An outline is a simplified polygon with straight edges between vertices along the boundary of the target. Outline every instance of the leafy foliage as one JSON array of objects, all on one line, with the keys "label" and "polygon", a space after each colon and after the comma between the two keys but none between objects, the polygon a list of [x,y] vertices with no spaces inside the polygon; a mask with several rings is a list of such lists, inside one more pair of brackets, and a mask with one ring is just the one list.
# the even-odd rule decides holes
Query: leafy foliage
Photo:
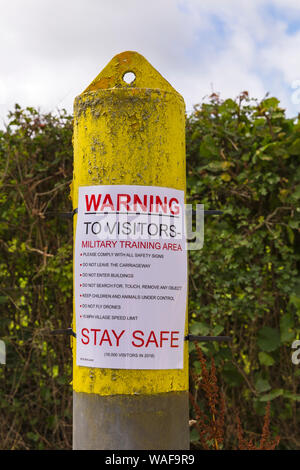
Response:
[{"label": "leafy foliage", "polygon": [[[256,417],[264,413],[264,402],[271,401],[272,422],[276,433],[281,434],[281,447],[295,448],[300,446],[297,430],[299,423],[299,411],[297,411],[299,370],[291,362],[291,344],[300,334],[299,222],[300,176],[300,125],[297,120],[287,119],[276,98],[265,98],[261,103],[250,99],[245,91],[234,101],[230,99],[222,101],[217,94],[211,96],[209,102],[195,107],[193,114],[187,119],[187,151],[189,203],[204,203],[206,208],[224,210],[224,216],[206,218],[204,248],[200,251],[190,252],[190,295],[189,299],[190,325],[192,332],[204,335],[225,334],[233,338],[232,348],[208,344],[202,349],[213,356],[223,381],[228,406],[233,410],[239,410],[248,429],[258,433],[261,426]],[[198,369],[196,350],[191,345],[191,365]]]},{"label": "leafy foliage", "polygon": [[52,329],[69,327],[72,315],[72,224],[50,216],[48,212],[70,210],[71,205],[68,200],[69,187],[72,171],[72,119],[63,112],[57,118],[49,114],[44,116],[31,108],[23,110],[16,106],[15,111],[9,115],[9,122],[5,131],[0,132],[0,174],[1,190],[0,257],[0,304],[1,309],[0,334],[7,347],[7,366],[0,366],[0,447],[4,449],[40,449],[71,448],[71,408],[72,398],[70,386],[72,362],[68,339],[49,335]]}]

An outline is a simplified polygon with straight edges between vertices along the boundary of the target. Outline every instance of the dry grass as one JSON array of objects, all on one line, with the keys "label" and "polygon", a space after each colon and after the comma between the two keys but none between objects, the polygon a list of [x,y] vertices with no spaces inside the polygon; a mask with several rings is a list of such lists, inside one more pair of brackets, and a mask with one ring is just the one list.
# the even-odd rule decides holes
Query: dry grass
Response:
[{"label": "dry grass", "polygon": [[[195,394],[190,393],[190,399],[195,415],[195,419],[191,421],[191,425],[197,429],[199,437],[199,445],[202,450],[219,450],[224,449],[224,438],[226,430],[226,406],[225,397],[220,388],[217,382],[215,363],[212,357],[211,362],[210,371],[207,365],[207,361],[199,346],[195,343],[197,352],[197,356],[201,366],[201,375],[198,376],[192,375],[195,387]],[[249,439],[244,438],[245,433],[242,426],[240,418],[236,415],[235,441],[237,442],[234,450],[274,450],[279,443],[280,439],[277,435],[274,439],[270,431],[270,403],[268,402],[266,408],[261,436],[258,440]],[[201,396],[202,401],[201,406],[198,402],[198,396],[202,390],[203,394]]]}]

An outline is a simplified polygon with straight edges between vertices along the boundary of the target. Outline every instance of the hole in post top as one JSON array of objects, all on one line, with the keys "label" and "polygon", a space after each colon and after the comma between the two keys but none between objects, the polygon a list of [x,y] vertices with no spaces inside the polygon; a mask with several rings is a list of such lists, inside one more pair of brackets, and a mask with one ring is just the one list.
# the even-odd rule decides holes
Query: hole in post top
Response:
[{"label": "hole in post top", "polygon": [[130,72],[125,72],[122,78],[125,83],[129,84],[133,83],[136,77],[135,73],[128,71]]}]

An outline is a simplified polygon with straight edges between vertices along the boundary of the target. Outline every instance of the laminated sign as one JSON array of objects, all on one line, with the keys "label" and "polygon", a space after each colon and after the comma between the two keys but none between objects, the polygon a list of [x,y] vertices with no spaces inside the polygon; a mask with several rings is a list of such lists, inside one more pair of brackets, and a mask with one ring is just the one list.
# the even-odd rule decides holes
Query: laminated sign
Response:
[{"label": "laminated sign", "polygon": [[79,196],[75,248],[75,293],[77,365],[89,367],[127,369],[183,369],[183,353],[187,287],[187,254],[185,249],[184,228],[184,191],[169,188],[146,186],[101,186],[79,187]]}]

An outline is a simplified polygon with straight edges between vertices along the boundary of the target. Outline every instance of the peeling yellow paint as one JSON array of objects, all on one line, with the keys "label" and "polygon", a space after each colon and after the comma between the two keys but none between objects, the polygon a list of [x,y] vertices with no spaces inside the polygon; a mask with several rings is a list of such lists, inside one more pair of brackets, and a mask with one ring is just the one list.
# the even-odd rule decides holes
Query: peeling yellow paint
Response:
[{"label": "peeling yellow paint", "polygon": [[[161,75],[139,53],[128,51],[115,56],[83,93],[74,100],[74,170],[71,191],[74,209],[78,204],[78,187],[88,185],[113,185],[118,184],[163,186],[182,190],[186,190],[185,161],[185,108],[183,99]],[[81,367],[76,365],[76,343],[73,339],[73,387],[76,392],[94,393],[102,395],[131,394],[153,394],[166,392],[188,390],[188,349],[186,343],[184,349],[184,370],[122,370]],[[124,74],[129,71],[135,73],[136,79],[129,85],[123,81]],[[74,220],[74,235],[76,230],[76,214]],[[73,328],[75,332],[75,312],[73,318]]]}]

